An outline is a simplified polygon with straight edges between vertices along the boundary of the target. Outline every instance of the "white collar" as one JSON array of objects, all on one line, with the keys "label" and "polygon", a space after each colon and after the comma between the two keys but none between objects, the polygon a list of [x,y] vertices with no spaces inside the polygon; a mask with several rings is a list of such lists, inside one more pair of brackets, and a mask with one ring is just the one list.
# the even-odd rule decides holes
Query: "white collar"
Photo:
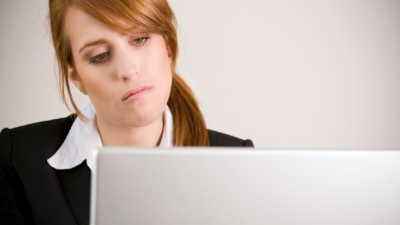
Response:
[{"label": "white collar", "polygon": [[[95,109],[92,103],[89,103],[82,112],[89,120],[88,122],[84,122],[78,117],[74,122],[66,138],[61,146],[54,155],[47,160],[50,166],[56,169],[70,169],[79,165],[85,160],[87,160],[87,164],[91,170],[93,167],[93,150],[98,148],[103,147],[101,139],[94,119],[95,115]],[[173,118],[168,106],[166,106],[163,113],[164,125],[164,129],[159,147],[173,147]]]}]

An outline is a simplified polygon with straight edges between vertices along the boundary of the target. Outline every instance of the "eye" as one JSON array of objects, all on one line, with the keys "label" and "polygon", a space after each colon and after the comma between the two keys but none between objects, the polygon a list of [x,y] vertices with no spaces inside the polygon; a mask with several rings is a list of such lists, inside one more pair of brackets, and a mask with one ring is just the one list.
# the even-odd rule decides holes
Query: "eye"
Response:
[{"label": "eye", "polygon": [[105,53],[102,53],[94,57],[90,60],[90,63],[96,64],[99,63],[104,62],[104,58],[105,58],[110,54],[107,52],[103,52]]},{"label": "eye", "polygon": [[132,44],[137,45],[137,46],[144,45],[144,43],[151,37],[142,37],[140,38],[134,39],[132,42]]},{"label": "eye", "polygon": [[105,58],[106,54],[107,53],[103,53],[95,57],[96,60],[103,60]]}]

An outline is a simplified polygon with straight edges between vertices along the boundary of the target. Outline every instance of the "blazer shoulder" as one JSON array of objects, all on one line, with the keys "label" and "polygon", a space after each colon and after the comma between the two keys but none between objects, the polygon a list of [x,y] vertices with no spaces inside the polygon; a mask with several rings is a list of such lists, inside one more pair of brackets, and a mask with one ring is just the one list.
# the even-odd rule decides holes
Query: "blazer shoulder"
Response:
[{"label": "blazer shoulder", "polygon": [[21,126],[9,129],[9,130],[15,134],[24,134],[33,132],[38,131],[43,131],[55,129],[60,129],[58,128],[67,126],[71,127],[75,119],[75,114],[72,114],[66,117],[45,121],[38,122]]},{"label": "blazer shoulder", "polygon": [[[0,154],[12,154],[14,159],[16,160],[20,158],[33,157],[32,159],[40,157],[51,157],[63,142],[71,127],[75,118],[73,114],[67,117],[35,123],[22,126],[10,129],[5,127],[0,134],[0,148],[2,151]],[[3,149],[8,149],[13,152],[5,153],[9,151]]]},{"label": "blazer shoulder", "polygon": [[46,222],[54,224],[57,218],[62,217],[62,222],[56,224],[69,224],[76,221],[67,217],[71,215],[63,194],[63,187],[59,180],[58,171],[54,170],[47,162],[47,159],[53,155],[64,141],[72,125],[74,118],[70,116],[68,117],[30,124],[10,129],[4,128],[0,134],[0,224],[5,224],[4,221],[7,220],[16,224],[46,224]]},{"label": "blazer shoulder", "polygon": [[246,147],[254,147],[254,145],[252,141],[248,139],[244,140],[230,135],[219,132],[212,130],[208,129],[209,140],[210,142],[210,146],[216,146],[237,147],[241,146]]}]

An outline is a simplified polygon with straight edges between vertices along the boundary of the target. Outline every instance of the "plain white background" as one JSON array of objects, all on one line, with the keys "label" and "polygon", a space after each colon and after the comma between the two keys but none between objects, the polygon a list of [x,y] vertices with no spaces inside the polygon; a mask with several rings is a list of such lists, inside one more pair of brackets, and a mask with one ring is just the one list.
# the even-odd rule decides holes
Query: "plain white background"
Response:
[{"label": "plain white background", "polygon": [[[301,1],[293,0],[205,0],[199,1],[169,0],[178,20],[180,31],[180,56],[177,70],[193,89],[198,97],[209,128],[239,137],[252,139],[257,147],[269,148],[378,149],[400,149],[400,0],[305,0]],[[11,128],[31,123],[63,117],[72,113],[65,108],[59,99],[55,73],[56,69],[47,18],[47,0],[0,0],[0,129],[7,127]],[[75,94],[81,108],[89,101],[75,90]]]}]

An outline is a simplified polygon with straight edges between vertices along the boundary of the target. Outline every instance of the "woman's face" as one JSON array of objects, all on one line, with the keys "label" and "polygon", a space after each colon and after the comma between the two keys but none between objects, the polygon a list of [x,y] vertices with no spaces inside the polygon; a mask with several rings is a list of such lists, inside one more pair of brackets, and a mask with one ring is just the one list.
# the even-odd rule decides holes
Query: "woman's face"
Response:
[{"label": "woman's face", "polygon": [[66,31],[70,41],[75,67],[69,66],[68,77],[79,89],[83,88],[88,95],[96,109],[96,116],[116,125],[128,127],[140,127],[152,123],[161,117],[168,100],[171,88],[172,76],[168,50],[164,38],[160,35],[151,33],[132,35],[124,35],[104,24],[80,10],[74,9],[69,9],[66,15]]}]

